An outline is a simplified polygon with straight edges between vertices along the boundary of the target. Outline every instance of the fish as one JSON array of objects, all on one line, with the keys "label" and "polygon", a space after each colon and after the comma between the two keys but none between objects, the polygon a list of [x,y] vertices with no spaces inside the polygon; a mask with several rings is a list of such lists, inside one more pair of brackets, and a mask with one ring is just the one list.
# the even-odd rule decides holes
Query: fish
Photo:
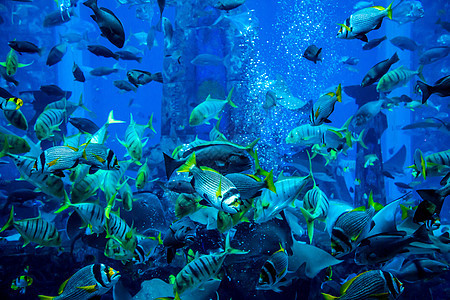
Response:
[{"label": "fish", "polygon": [[229,11],[238,7],[245,3],[246,0],[218,0],[214,5],[215,8],[222,10]]},{"label": "fish", "polygon": [[78,117],[70,117],[68,120],[70,124],[77,128],[80,132],[84,133],[88,133],[92,135],[94,134],[100,129],[94,122],[89,119]]},{"label": "fish", "polygon": [[[160,19],[157,26],[160,29],[161,27],[161,25],[163,16],[162,16],[165,6],[165,4],[166,0],[159,0],[157,1],[160,12]],[[162,30],[158,30],[160,31]]]},{"label": "fish", "polygon": [[312,44],[311,46],[310,44],[304,52],[302,56],[308,60],[313,61],[316,65],[317,61],[322,61],[322,48],[318,48],[316,45]]},{"label": "fish", "polygon": [[425,65],[433,63],[439,60],[444,58],[450,54],[450,47],[446,46],[441,46],[443,47],[437,47],[431,48],[422,53],[419,59],[419,64],[421,65]]},{"label": "fish", "polygon": [[421,2],[416,0],[403,0],[398,3],[393,9],[393,21],[394,21],[400,24],[404,24],[410,22],[414,22],[424,16],[424,9]]},{"label": "fish", "polygon": [[183,248],[193,243],[196,237],[196,224],[188,217],[184,217],[170,225],[164,237],[163,241],[163,245],[167,250],[167,263],[171,263],[175,257],[177,249]]},{"label": "fish", "polygon": [[275,92],[270,90],[266,92],[266,94],[265,101],[262,107],[264,108],[262,109],[268,110],[276,106],[277,104],[277,96]]},{"label": "fish", "polygon": [[108,129],[110,124],[115,124],[126,123],[123,121],[114,119],[113,110],[111,110],[108,115],[107,121],[105,123],[99,130],[92,135],[91,140],[90,138],[91,143],[104,144],[106,141],[108,137]]},{"label": "fish", "polygon": [[119,57],[119,59],[126,60],[132,60],[136,61],[140,63],[142,62],[142,57],[137,56],[136,54],[130,51],[122,50],[120,51],[116,51],[115,54],[117,54]]},{"label": "fish", "polygon": [[153,113],[151,116],[148,123],[145,125],[139,125],[133,120],[133,116],[130,112],[130,123],[126,130],[125,135],[125,140],[123,141],[117,138],[120,143],[126,148],[129,155],[132,159],[138,162],[142,159],[142,149],[146,144],[148,140],[142,143],[143,133],[148,128],[154,132],[156,132],[153,127],[152,121],[153,119]]},{"label": "fish", "polygon": [[137,88],[129,82],[125,80],[116,80],[114,81],[113,82],[114,86],[115,86],[121,90],[124,91],[132,91],[136,92]]},{"label": "fish", "polygon": [[34,130],[36,134],[36,137],[40,140],[44,140],[49,138],[53,136],[53,131],[59,131],[59,126],[62,124],[66,117],[67,112],[63,109],[50,108],[43,111],[38,117],[34,126]]},{"label": "fish", "polygon": [[398,36],[391,39],[390,40],[391,43],[395,46],[402,50],[406,50],[413,51],[417,50],[419,46],[417,44],[415,41],[407,37],[403,36]]},{"label": "fish", "polygon": [[214,66],[223,64],[223,58],[222,58],[218,56],[217,55],[204,53],[205,54],[200,54],[195,57],[195,58],[191,60],[191,64],[198,66]]},{"label": "fish", "polygon": [[134,69],[129,71],[128,70],[127,75],[128,81],[137,87],[147,84],[153,81],[154,77],[150,72],[139,70]]},{"label": "fish", "polygon": [[180,219],[184,217],[192,214],[199,210],[202,206],[198,203],[200,202],[202,198],[196,195],[192,194],[186,194],[182,193],[177,197],[175,205],[175,216]]},{"label": "fish", "polygon": [[450,150],[441,151],[436,153],[434,153],[425,157],[420,150],[421,149],[416,149],[413,159],[414,160],[414,164],[408,168],[414,169],[413,174],[416,178],[422,174],[425,180],[427,176],[442,176],[446,175],[446,171],[450,168]]},{"label": "fish", "polygon": [[0,132],[0,149],[4,149],[4,151],[10,154],[22,154],[27,153],[32,149],[26,140],[16,135],[10,134],[5,134]]},{"label": "fish", "polygon": [[103,7],[99,8],[97,5],[97,0],[89,0],[82,3],[93,10],[94,14],[90,16],[97,24],[102,32],[102,36],[107,38],[112,44],[119,48],[123,48],[125,41],[125,34],[123,26],[121,22],[115,15],[112,11],[108,9]]},{"label": "fish", "polygon": [[378,63],[372,67],[364,77],[362,81],[361,86],[364,87],[371,85],[376,82],[385,75],[393,64],[399,61],[399,58],[397,53],[393,53],[395,54],[389,59],[384,60]]},{"label": "fish", "polygon": [[[411,282],[415,282],[432,279],[432,278],[449,271],[449,265],[438,261],[427,258],[416,258],[406,262],[402,259],[397,257],[393,260],[391,264],[386,264],[383,269],[393,274],[398,278],[403,281],[413,283]],[[396,260],[401,262],[398,266]]]},{"label": "fish", "polygon": [[397,231],[372,235],[362,240],[356,249],[355,254],[355,262],[359,265],[370,265],[379,263],[383,263],[391,259],[400,254],[411,253],[412,255],[412,250],[408,249],[411,243],[416,242],[425,243],[429,244],[431,241],[428,236],[428,232],[424,224],[409,237],[405,231]]},{"label": "fish", "polygon": [[116,241],[116,240],[112,238],[107,241],[107,242],[105,246],[104,253],[105,256],[111,259],[123,261],[127,261],[131,260],[134,256],[134,251],[132,251],[128,250],[121,246],[120,242]]},{"label": "fish", "polygon": [[14,206],[12,206],[9,217],[6,223],[0,230],[2,232],[13,227],[19,232],[24,241],[23,247],[27,245],[31,242],[38,244],[41,247],[45,246],[50,247],[57,247],[61,245],[61,237],[58,231],[55,226],[39,216],[38,218],[25,219],[18,221],[14,221]]},{"label": "fish", "polygon": [[170,180],[172,181],[168,181],[166,184],[167,189],[173,192],[181,194],[183,193],[186,194],[191,194],[195,193],[195,191],[190,182],[185,180]]},{"label": "fish", "polygon": [[191,113],[189,120],[189,125],[193,127],[194,126],[198,126],[204,124],[210,125],[209,120],[213,119],[219,119],[219,115],[223,110],[226,104],[228,104],[232,107],[236,108],[237,106],[232,102],[231,97],[234,90],[234,86],[228,94],[227,99],[223,100],[211,98],[209,94],[205,101],[196,106]]},{"label": "fish", "polygon": [[342,103],[342,95],[341,84],[339,84],[336,90],[336,93],[331,92],[323,95],[315,102],[311,109],[310,122],[312,126],[318,126],[324,123],[330,123],[332,122],[328,119],[334,110],[334,106],[337,101]]},{"label": "fish", "polygon": [[103,76],[110,75],[110,74],[119,72],[119,69],[115,68],[103,67],[98,67],[93,69],[89,72],[89,73],[94,76]]},{"label": "fish", "polygon": [[16,74],[18,68],[26,67],[31,65],[34,62],[27,64],[25,64],[19,63],[17,55],[14,50],[15,49],[11,49],[8,53],[5,62],[0,62],[0,65],[6,68],[6,75],[10,77]]},{"label": "fish", "polygon": [[146,158],[146,162],[140,166],[139,170],[138,170],[135,182],[135,185],[137,189],[143,189],[147,183],[149,179],[150,175],[150,170],[147,163],[147,159]]},{"label": "fish", "polygon": [[172,42],[174,31],[173,27],[169,19],[163,16],[161,21],[162,23],[162,29],[164,37],[164,46],[168,49],[170,49],[172,46]]},{"label": "fish", "polygon": [[[42,85],[40,88],[40,90],[49,96],[55,96],[59,98],[59,99],[66,98],[66,99],[69,97],[67,92],[61,89],[59,86],[53,84],[51,85]],[[61,107],[52,107],[55,108],[63,108]],[[52,108],[49,106],[47,106],[47,108]]]},{"label": "fish", "polygon": [[127,170],[131,163],[131,160],[121,162],[121,168],[114,170],[110,170],[106,172],[102,179],[100,186],[104,193],[107,200],[107,206],[105,209],[106,216],[109,217],[109,214],[115,203],[115,199],[120,189],[125,183],[126,181],[120,184],[121,179]]},{"label": "fish", "polygon": [[357,65],[359,62],[359,58],[353,57],[351,57],[345,56],[341,58],[340,62],[342,62],[344,64],[353,65]]},{"label": "fish", "polygon": [[55,65],[56,64],[61,61],[65,54],[67,50],[67,44],[64,42],[54,46],[50,51],[47,58],[46,65],[51,66]]},{"label": "fish", "polygon": [[403,284],[393,275],[388,272],[380,270],[370,270],[359,274],[343,284],[341,288],[341,297],[335,297],[328,294],[322,293],[325,300],[337,299],[346,300],[367,299],[384,297],[387,299],[397,299],[404,289]]},{"label": "fish", "polygon": [[106,230],[107,234],[106,238],[112,237],[119,242],[122,247],[129,251],[134,252],[137,245],[137,240],[136,235],[131,227],[129,227],[127,223],[122,219],[121,219],[119,215],[115,213],[111,213],[106,221]]},{"label": "fish", "polygon": [[102,144],[92,143],[88,142],[83,149],[82,154],[78,161],[79,163],[84,164],[90,165],[89,174],[93,174],[99,170],[116,170],[120,169],[117,157],[114,152],[114,151]]},{"label": "fish", "polygon": [[[60,8],[56,9],[58,10],[53,11],[45,16],[43,23],[43,26],[47,28],[57,26],[65,23],[70,21],[72,19],[68,18],[63,18],[62,16],[62,12]],[[71,8],[69,8],[67,12],[68,14],[73,16],[74,14],[74,10],[71,6]]]},{"label": "fish", "polygon": [[64,173],[62,171],[73,168],[77,166],[80,160],[81,156],[81,152],[76,148],[69,146],[54,146],[42,152],[39,157],[35,161],[35,163],[31,172],[50,173],[60,177],[64,177]]},{"label": "fish", "polygon": [[75,81],[81,82],[85,82],[85,80],[86,80],[83,72],[79,66],[74,62],[73,66],[72,71]]},{"label": "fish", "polygon": [[1,98],[0,96],[0,109],[5,110],[18,110],[23,104],[23,100],[19,98],[15,97]]},{"label": "fish", "polygon": [[273,181],[273,173],[272,171],[262,180],[257,176],[238,173],[233,173],[225,175],[226,179],[227,178],[235,185],[239,192],[242,200],[249,200],[257,196],[262,189],[268,189],[274,193],[276,193],[276,188]]},{"label": "fish", "polygon": [[100,263],[96,263],[83,267],[74,274],[61,285],[59,289],[59,295],[54,297],[41,295],[38,296],[40,300],[52,300],[73,299],[86,300],[96,296],[99,297],[104,294],[105,294],[117,283],[121,276],[118,271],[117,271],[112,268]]},{"label": "fish", "polygon": [[377,87],[377,92],[390,92],[398,87],[407,83],[411,80],[414,75],[418,75],[423,81],[424,79],[422,74],[423,66],[424,65],[420,65],[416,71],[412,71],[407,69],[402,66],[383,75],[379,81]]},{"label": "fish", "polygon": [[276,292],[282,292],[276,286],[286,275],[288,271],[288,255],[285,249],[280,245],[280,249],[273,253],[265,263],[261,270],[256,288],[256,289],[269,290],[273,290]]},{"label": "fish", "polygon": [[415,89],[422,94],[422,104],[424,104],[432,94],[435,94],[441,97],[446,97],[450,96],[450,75],[448,75],[444,77],[435,82],[436,83],[432,86],[427,84],[421,81],[417,81]]},{"label": "fish", "polygon": [[8,44],[10,47],[20,54],[25,53],[29,53],[31,54],[36,53],[40,56],[41,56],[43,49],[30,42],[26,41],[19,41],[13,40],[15,41],[9,41]]},{"label": "fish", "polygon": [[195,151],[189,158],[184,165],[178,168],[178,172],[188,172],[193,174],[193,186],[196,192],[204,199],[206,203],[213,207],[218,209],[218,210],[233,214],[238,212],[241,201],[239,192],[232,182],[224,176],[217,172],[211,169],[201,169],[196,163]]},{"label": "fish", "polygon": [[383,37],[375,39],[373,39],[364,44],[362,48],[364,50],[370,50],[376,47],[381,44],[381,43],[387,39],[386,35],[385,37],[384,35]]},{"label": "fish", "polygon": [[223,116],[221,116],[214,127],[213,127],[209,133],[210,142],[211,141],[221,141],[228,142],[228,140],[223,133],[220,132],[220,124],[222,117]]},{"label": "fish", "polygon": [[340,257],[353,251],[361,240],[365,238],[370,229],[373,224],[371,224],[372,219],[375,214],[375,209],[371,206],[368,210],[362,211],[355,209],[344,213],[338,217],[332,228],[332,235],[331,240],[332,254],[336,257]]},{"label": "fish", "polygon": [[376,30],[380,28],[383,20],[386,16],[387,17],[392,20],[392,3],[386,8],[379,6],[375,6],[358,10],[345,20],[344,24],[337,24],[341,27],[338,32],[337,37],[343,39],[354,39],[356,38],[368,43],[368,40],[366,34],[373,30]]},{"label": "fish", "polygon": [[86,49],[97,56],[99,56],[107,58],[113,58],[117,60],[119,60],[120,55],[111,51],[111,50],[104,46],[100,45],[88,45]]},{"label": "fish", "polygon": [[225,243],[225,249],[223,252],[214,254],[200,256],[196,255],[194,259],[187,264],[176,276],[173,285],[174,295],[181,295],[189,290],[195,289],[203,283],[211,279],[216,279],[226,257],[230,254],[234,254],[243,255],[248,253],[248,252],[235,249],[230,246],[230,238],[228,233]]},{"label": "fish", "polygon": [[86,173],[83,175],[79,175],[72,184],[70,191],[70,196],[71,200],[75,203],[80,203],[95,195],[101,184],[105,175],[101,170],[93,174],[88,174],[88,166],[85,166]]},{"label": "fish", "polygon": [[360,1],[356,3],[353,7],[353,9],[357,10],[372,6],[373,6],[373,1]]},{"label": "fish", "polygon": [[12,76],[7,75],[7,71],[6,67],[4,67],[0,62],[0,74],[3,79],[7,82],[14,84],[17,87],[19,85],[19,81],[18,81]]},{"label": "fish", "polygon": [[27,287],[32,285],[33,281],[33,278],[27,275],[21,275],[12,281],[11,285],[11,289],[15,291],[19,290],[20,295],[21,294],[25,294],[26,293],[26,289]]}]

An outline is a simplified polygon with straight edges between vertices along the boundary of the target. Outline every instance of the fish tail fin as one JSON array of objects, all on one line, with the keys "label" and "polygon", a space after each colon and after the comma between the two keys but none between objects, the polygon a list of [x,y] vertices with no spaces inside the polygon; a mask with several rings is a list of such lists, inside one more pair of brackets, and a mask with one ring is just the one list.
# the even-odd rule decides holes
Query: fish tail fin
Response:
[{"label": "fish tail fin", "polygon": [[105,209],[105,216],[109,219],[110,214],[113,207],[115,203],[115,200],[117,193],[114,193],[114,195],[109,200]]},{"label": "fish tail fin", "polygon": [[309,211],[308,211],[302,207],[300,207],[300,209],[306,221],[307,225],[308,236],[309,238],[310,244],[312,244],[312,242],[314,231],[314,222],[315,220]]},{"label": "fish tail fin", "polygon": [[38,298],[41,300],[54,300],[52,299],[56,298],[56,296],[52,296],[38,295]]},{"label": "fish tail fin", "polygon": [[371,191],[369,195],[368,202],[368,206],[370,207],[372,207],[376,210],[374,211],[378,211],[382,209],[383,207],[383,205],[374,201],[373,198],[373,191]]},{"label": "fish tail fin", "polygon": [[425,104],[427,100],[431,95],[431,86],[430,86],[425,83],[421,81],[417,81],[416,87],[417,86],[420,90],[420,91],[422,94],[422,104]]},{"label": "fish tail fin", "polygon": [[56,214],[61,212],[68,208],[72,205],[70,201],[69,197],[66,191],[64,191],[64,203],[59,209],[55,211]]},{"label": "fish tail fin", "polygon": [[165,166],[166,174],[167,178],[169,179],[172,173],[178,168],[183,165],[184,162],[183,161],[179,161],[173,158],[165,153],[163,153]]},{"label": "fish tail fin", "polygon": [[14,222],[14,208],[12,205],[9,217],[6,223],[0,230],[0,232],[2,232],[8,229],[13,226]]},{"label": "fish tail fin", "polygon": [[83,103],[83,95],[81,92],[78,104],[78,106],[82,108],[86,111],[90,113],[92,113],[92,111],[87,108]]},{"label": "fish tail fin", "polygon": [[368,148],[365,144],[363,140],[364,135],[365,131],[365,129],[363,129],[356,140],[356,142],[358,142],[363,148],[368,149]]},{"label": "fish tail fin", "polygon": [[256,139],[247,146],[246,145],[245,149],[251,156],[253,156],[254,152],[254,148],[257,143],[259,142],[260,138],[258,138]]},{"label": "fish tail fin", "polygon": [[234,89],[234,86],[230,91],[228,95],[226,100],[228,104],[234,108],[237,108],[237,106],[233,103],[231,99]]},{"label": "fish tail fin", "polygon": [[246,254],[250,251],[244,251],[237,249],[232,248],[230,245],[230,241],[229,232],[226,237],[225,246],[225,253],[228,254]]},{"label": "fish tail fin", "polygon": [[109,124],[120,123],[125,123],[125,121],[115,120],[113,115],[113,111],[112,109],[109,113],[107,121],[108,126]]},{"label": "fish tail fin", "polygon": [[417,70],[417,74],[419,78],[423,81],[426,81],[423,75],[423,71],[424,65],[419,65],[419,66]]},{"label": "fish tail fin", "polygon": [[185,163],[183,164],[178,168],[178,172],[190,172],[190,169],[194,166],[196,166],[196,156],[194,151],[189,157]]},{"label": "fish tail fin", "polygon": [[402,221],[406,219],[408,216],[408,211],[411,209],[406,206],[402,204],[400,204],[401,213],[402,219]]},{"label": "fish tail fin", "polygon": [[155,133],[156,133],[156,131],[153,126],[153,113],[152,113],[148,122],[147,127],[148,128],[151,130]]},{"label": "fish tail fin", "polygon": [[275,193],[277,193],[276,190],[276,188],[273,181],[273,170],[271,170],[265,178],[264,181],[265,182],[268,189]]},{"label": "fish tail fin", "polygon": [[390,62],[393,64],[399,61],[400,60],[397,52],[395,52],[393,56],[390,58]]},{"label": "fish tail fin", "polygon": [[88,0],[82,3],[84,4],[84,5],[92,9],[95,9],[97,6],[97,0]]},{"label": "fish tail fin", "polygon": [[386,9],[388,14],[387,15],[388,18],[392,20],[392,6],[394,2],[393,0],[388,7]]},{"label": "fish tail fin", "polygon": [[423,243],[431,243],[431,241],[428,234],[428,231],[425,224],[423,224],[412,234],[412,238],[417,241]]},{"label": "fish tail fin", "polygon": [[330,300],[339,299],[340,297],[333,296],[325,293],[322,293],[322,297],[323,296],[325,300]]},{"label": "fish tail fin", "polygon": [[262,169],[259,163],[259,161],[258,156],[256,151],[254,151],[252,157],[254,158],[255,164],[255,175],[257,175],[268,176],[269,172],[265,171],[267,170]]},{"label": "fish tail fin", "polygon": [[342,88],[340,83],[337,88],[336,93],[337,100],[338,102],[342,102]]}]

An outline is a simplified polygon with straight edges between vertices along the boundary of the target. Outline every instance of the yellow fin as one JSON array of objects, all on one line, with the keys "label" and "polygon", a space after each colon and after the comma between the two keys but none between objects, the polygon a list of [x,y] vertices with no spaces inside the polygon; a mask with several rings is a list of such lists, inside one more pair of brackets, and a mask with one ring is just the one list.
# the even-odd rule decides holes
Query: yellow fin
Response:
[{"label": "yellow fin", "polygon": [[87,291],[87,292],[92,293],[96,291],[97,291],[97,285],[95,284],[96,285],[84,286],[78,287],[76,288],[81,289]]},{"label": "yellow fin", "polygon": [[101,157],[97,155],[94,155],[97,160],[101,163],[104,163],[105,161],[106,160]]},{"label": "yellow fin", "polygon": [[70,277],[65,281],[63,282],[59,288],[58,293],[58,295],[61,295],[63,292],[68,281],[69,281]]},{"label": "yellow fin", "polygon": [[382,6],[373,6],[371,7],[381,11],[385,10],[386,9]]},{"label": "yellow fin", "polygon": [[209,171],[220,174],[219,172],[211,168],[204,166],[200,167],[200,169],[204,171]]},{"label": "yellow fin", "polygon": [[191,167],[192,167],[196,165],[196,159],[195,152],[193,152],[191,156],[187,159],[186,163],[179,167],[178,172],[189,172]]},{"label": "yellow fin", "polygon": [[79,149],[72,146],[67,145],[65,146],[76,152],[79,150]]},{"label": "yellow fin", "polygon": [[55,165],[61,157],[57,158],[54,160],[46,164],[49,166],[49,167]]},{"label": "yellow fin", "polygon": [[56,296],[52,296],[38,295],[38,298],[41,300],[51,300],[55,298],[56,298]]},{"label": "yellow fin", "polygon": [[342,285],[340,290],[341,294],[341,295],[345,294],[345,293],[349,287],[354,281],[357,278],[367,272],[369,271],[367,271],[362,273],[361,273],[349,280]]},{"label": "yellow fin", "polygon": [[222,178],[220,178],[218,190],[216,192],[216,197],[218,197],[222,195],[221,187],[222,185]]},{"label": "yellow fin", "polygon": [[328,92],[330,93],[327,93],[325,94],[331,97],[334,97],[335,95],[335,93],[333,92]]},{"label": "yellow fin", "polygon": [[320,107],[318,107],[315,113],[315,118],[317,118],[319,114],[319,111]]}]

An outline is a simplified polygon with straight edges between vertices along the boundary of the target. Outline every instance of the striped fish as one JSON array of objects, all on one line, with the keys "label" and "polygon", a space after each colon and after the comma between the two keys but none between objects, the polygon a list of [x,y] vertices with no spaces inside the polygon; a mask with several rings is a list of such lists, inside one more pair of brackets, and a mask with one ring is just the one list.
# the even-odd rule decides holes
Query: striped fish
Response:
[{"label": "striped fish", "polygon": [[417,74],[423,81],[424,79],[422,74],[423,66],[424,65],[420,65],[417,71],[413,71],[405,68],[402,66],[389,72],[382,76],[378,83],[377,88],[377,92],[389,92],[401,86],[405,85]]},{"label": "striped fish", "polygon": [[336,297],[323,293],[322,294],[326,300],[336,299],[347,300],[372,299],[397,299],[404,290],[403,284],[389,272],[378,270],[370,270],[360,274],[344,283],[341,289],[341,297]]},{"label": "striped fish", "polygon": [[288,271],[288,255],[285,249],[280,245],[280,249],[273,253],[265,263],[261,270],[257,287],[257,289],[268,290],[273,290],[277,292],[282,292],[276,285],[284,278]]},{"label": "striped fish", "polygon": [[312,107],[312,110],[310,116],[310,122],[312,126],[318,126],[324,123],[330,123],[332,122],[328,119],[334,110],[334,106],[337,101],[342,102],[342,91],[341,84],[339,84],[336,90],[336,94],[332,92],[322,95]]},{"label": "striped fish", "polygon": [[314,220],[326,221],[325,220],[328,214],[329,205],[329,201],[327,195],[318,187],[314,180],[314,185],[312,189],[308,190],[304,196],[303,201],[303,205],[300,209],[302,213],[305,218],[307,225],[308,235],[311,244],[313,239],[314,227]]},{"label": "striped fish", "polygon": [[74,104],[65,98],[60,99],[60,100],[49,103],[45,108],[45,110],[52,109],[65,110],[68,116],[72,114],[79,107],[81,107],[87,111],[90,112],[90,110],[86,108],[83,104],[82,99],[82,95],[81,93],[78,104]]},{"label": "striped fish", "polygon": [[88,226],[91,230],[92,233],[97,233],[97,234],[101,233],[105,231],[106,219],[104,208],[98,204],[92,203],[82,203],[72,204],[66,192],[65,191],[64,204],[54,213],[59,213],[70,207],[72,207],[75,211]]},{"label": "striped fish", "polygon": [[72,184],[70,193],[70,197],[73,203],[79,203],[84,201],[90,197],[96,195],[97,191],[102,183],[106,173],[106,171],[101,170],[93,174],[87,174],[82,178],[78,179]]},{"label": "striped fish", "polygon": [[40,140],[44,140],[49,138],[53,136],[53,131],[59,130],[59,127],[67,116],[66,110],[62,109],[51,108],[43,111],[38,117],[34,126],[35,134],[36,132],[36,137]]},{"label": "striped fish", "polygon": [[[5,149],[5,153],[17,154],[21,154],[29,152],[32,149],[26,140],[16,135],[12,134],[5,134],[0,132],[0,147],[1,149]],[[7,145],[5,145],[5,140],[6,138]]]},{"label": "striped fish", "polygon": [[101,188],[105,194],[107,201],[107,206],[105,210],[106,216],[109,217],[109,213],[114,206],[117,193],[124,183],[120,184],[121,179],[132,162],[129,160],[120,162],[121,168],[117,170],[108,171],[104,176],[102,181]]},{"label": "striped fish", "polygon": [[148,139],[143,143],[142,142],[143,133],[147,127],[156,133],[154,129],[152,124],[153,114],[151,116],[147,125],[141,125],[137,124],[133,119],[133,115],[130,113],[130,123],[126,130],[125,135],[125,140],[123,141],[117,138],[120,143],[127,148],[127,151],[131,158],[139,162],[142,157],[142,150],[143,146],[147,143]]},{"label": "striped fish", "polygon": [[16,110],[20,108],[23,104],[23,100],[19,98],[15,97],[5,98],[0,97],[0,109],[5,110]]},{"label": "striped fish", "polygon": [[193,174],[194,183],[193,184],[195,190],[209,205],[218,209],[218,210],[233,214],[238,212],[241,201],[239,192],[234,184],[224,176],[211,169],[207,169],[203,170],[196,165],[195,151],[189,158],[184,165],[183,165],[177,170],[180,172],[189,172]]},{"label": "striped fish", "polygon": [[42,152],[40,156],[36,160],[32,170],[32,172],[51,173],[57,176],[62,177],[66,175],[61,171],[73,168],[77,166],[81,157],[81,152],[76,148],[69,146],[54,146]]},{"label": "striped fish", "polygon": [[122,219],[121,219],[119,215],[115,213],[111,213],[107,219],[106,226],[107,238],[114,238],[120,243],[122,247],[129,251],[134,252],[137,244],[137,240],[132,228],[128,226],[126,222]]},{"label": "striped fish", "polygon": [[414,168],[414,176],[417,177],[421,174],[425,180],[427,176],[433,177],[438,176],[445,176],[450,170],[450,150],[446,150],[429,155],[424,157],[420,149],[416,149],[413,159],[414,160],[414,164],[408,168]]},{"label": "striped fish", "polygon": [[115,120],[113,115],[113,111],[112,109],[109,113],[107,121],[97,132],[93,134],[90,140],[91,144],[104,144],[108,136],[108,128],[110,124],[126,123],[124,121],[116,120]]},{"label": "striped fish", "polygon": [[223,141],[228,142],[228,140],[224,135],[224,134],[220,132],[220,124],[222,117],[223,116],[221,116],[214,127],[213,127],[209,133],[210,142],[211,141]]},{"label": "striped fish", "polygon": [[136,177],[135,184],[135,185],[137,189],[143,189],[149,179],[150,175],[150,170],[147,164],[147,158],[145,162],[139,169]]},{"label": "striped fish", "polygon": [[375,209],[371,206],[369,210],[363,211],[356,209],[345,213],[338,217],[332,229],[331,244],[332,250],[332,254],[339,257],[349,253],[353,251],[357,243],[363,239],[370,229],[372,219],[375,213]]},{"label": "striped fish", "polygon": [[12,227],[14,227],[20,234],[24,241],[23,247],[32,242],[37,243],[40,247],[47,246],[52,247],[56,247],[61,245],[61,238],[55,226],[44,219],[40,217],[28,219],[17,221],[14,220],[14,207],[12,206],[9,218],[6,224],[1,228],[0,233]]},{"label": "striped fish", "polygon": [[62,284],[59,289],[59,295],[54,297],[41,295],[38,296],[40,300],[63,300],[67,299],[74,300],[86,300],[98,297],[106,293],[117,283],[120,278],[119,272],[102,264],[93,264],[84,267],[79,270]]},{"label": "striped fish", "polygon": [[196,106],[193,110],[190,116],[189,121],[189,126],[198,126],[204,124],[210,125],[209,121],[214,118],[218,120],[219,119],[218,115],[222,112],[226,104],[228,104],[236,109],[237,106],[231,101],[231,97],[234,90],[234,86],[229,93],[227,99],[223,100],[211,98],[209,94],[205,101]]},{"label": "striped fish", "polygon": [[225,259],[228,254],[246,254],[247,252],[231,248],[230,244],[229,235],[227,235],[225,245],[225,251],[217,254],[204,255],[193,259],[176,275],[173,287],[175,295],[180,295],[189,290],[195,289],[203,283],[209,280],[217,277],[217,275],[221,268]]},{"label": "striped fish", "polygon": [[85,146],[82,152],[82,155],[80,159],[80,163],[90,165],[89,174],[92,174],[96,172],[101,169],[104,170],[118,170],[120,167],[118,163],[118,160],[113,150],[101,144],[97,144],[88,142]]},{"label": "striped fish", "polygon": [[124,182],[121,186],[119,190],[119,192],[122,202],[123,208],[127,211],[131,211],[134,199],[133,198],[133,194],[130,185],[126,182]]},{"label": "striped fish", "polygon": [[5,116],[5,117],[9,122],[11,125],[19,129],[27,131],[28,129],[28,123],[24,115],[21,111],[20,109],[16,110],[4,110],[3,112]]}]

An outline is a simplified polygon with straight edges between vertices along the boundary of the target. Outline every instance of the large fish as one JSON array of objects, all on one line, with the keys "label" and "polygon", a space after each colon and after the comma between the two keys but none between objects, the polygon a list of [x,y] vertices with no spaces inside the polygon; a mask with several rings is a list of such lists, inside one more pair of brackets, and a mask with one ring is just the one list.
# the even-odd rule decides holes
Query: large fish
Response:
[{"label": "large fish", "polygon": [[66,176],[61,172],[68,169],[75,168],[78,164],[81,156],[81,152],[76,148],[69,146],[54,146],[42,152],[40,156],[36,160],[34,166],[32,170],[34,172],[47,173],[51,173],[57,176],[62,177]]},{"label": "large fish", "polygon": [[417,90],[422,93],[422,104],[426,103],[427,99],[433,94],[439,95],[441,97],[446,97],[450,96],[450,75],[448,75],[444,77],[435,82],[434,86],[431,86],[421,81],[417,81],[416,87],[416,91]]},{"label": "large fish", "polygon": [[117,47],[122,48],[125,42],[125,35],[122,23],[115,15],[112,11],[108,9],[103,7],[99,8],[97,5],[97,0],[89,0],[83,3],[83,4],[93,10],[94,14],[95,15],[91,15],[92,19],[97,23],[102,33],[102,36],[106,37],[109,41]]},{"label": "large fish", "polygon": [[196,225],[189,217],[185,217],[173,223],[169,228],[166,233],[163,241],[163,245],[167,248],[167,262],[170,264],[173,259],[174,259],[177,249],[182,248],[192,243],[196,236]]},{"label": "large fish", "polygon": [[389,92],[402,85],[405,85],[414,75],[418,75],[423,81],[424,79],[422,74],[423,66],[424,65],[420,65],[417,71],[408,70],[402,66],[383,75],[378,83],[377,88],[377,92]]},{"label": "large fish", "polygon": [[120,168],[117,157],[114,153],[114,151],[107,147],[101,144],[97,144],[88,142],[88,144],[83,148],[82,155],[79,161],[81,163],[90,165],[89,174],[92,174],[96,172],[101,169],[104,170],[117,170]]},{"label": "large fish", "polygon": [[209,121],[214,118],[218,120],[219,119],[219,115],[223,110],[226,104],[231,104],[229,105],[233,107],[237,107],[231,100],[231,98],[234,88],[232,88],[227,97],[227,99],[223,100],[211,98],[209,94],[206,100],[195,107],[192,112],[189,119],[189,126],[198,126],[204,124],[210,125]]},{"label": "large fish", "polygon": [[399,58],[396,52],[390,59],[387,59],[378,63],[372,67],[364,77],[362,81],[361,86],[364,87],[368,86],[376,82],[384,75],[388,72],[391,66],[395,63],[399,61]]},{"label": "large fish", "polygon": [[322,95],[312,107],[312,109],[310,117],[310,121],[312,126],[318,126],[324,123],[330,123],[332,122],[328,119],[334,110],[334,106],[337,101],[342,103],[342,94],[341,85],[340,83],[336,90],[336,94],[332,92]]},{"label": "large fish", "polygon": [[6,58],[6,62],[0,62],[0,65],[5,67],[7,76],[12,76],[16,73],[18,68],[25,67],[30,65],[33,63],[27,64],[25,64],[19,63],[17,55],[14,50],[15,49],[11,49]]},{"label": "large fish", "polygon": [[58,231],[55,226],[44,219],[40,217],[28,219],[17,221],[14,220],[14,207],[11,207],[11,211],[7,222],[0,230],[2,232],[12,227],[14,227],[20,234],[24,241],[24,246],[31,242],[37,243],[40,246],[44,246],[55,247],[60,246],[61,242],[61,238]]},{"label": "large fish", "polygon": [[97,263],[83,267],[79,270],[62,284],[59,290],[59,295],[54,297],[39,295],[39,300],[61,300],[65,299],[82,300],[86,300],[100,296],[106,293],[117,283],[120,278],[119,272],[102,264]]}]

